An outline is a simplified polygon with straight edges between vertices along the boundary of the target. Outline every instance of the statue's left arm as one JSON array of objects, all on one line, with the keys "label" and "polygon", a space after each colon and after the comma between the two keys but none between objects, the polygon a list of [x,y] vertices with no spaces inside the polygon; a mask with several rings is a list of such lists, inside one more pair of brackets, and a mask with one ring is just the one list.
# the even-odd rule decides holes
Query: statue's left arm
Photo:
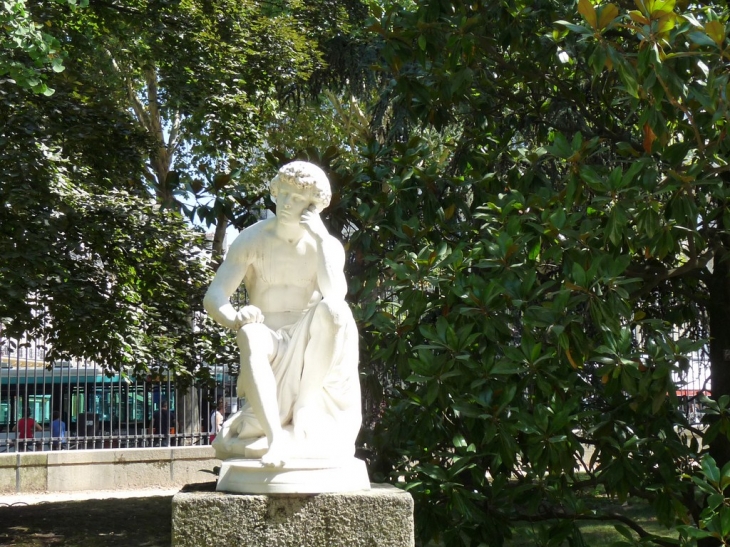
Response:
[{"label": "statue's left arm", "polygon": [[323,297],[335,300],[344,300],[347,292],[347,283],[344,275],[345,253],[342,244],[328,232],[313,205],[302,214],[302,223],[315,239],[318,247],[318,257],[317,280],[319,289]]}]

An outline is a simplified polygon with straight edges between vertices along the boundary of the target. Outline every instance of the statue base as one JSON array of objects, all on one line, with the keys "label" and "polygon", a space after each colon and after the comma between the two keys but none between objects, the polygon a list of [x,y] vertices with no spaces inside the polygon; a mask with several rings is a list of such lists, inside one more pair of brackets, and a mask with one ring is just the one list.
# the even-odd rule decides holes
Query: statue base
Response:
[{"label": "statue base", "polygon": [[213,482],[208,489],[199,487],[176,494],[172,500],[172,547],[229,547],[233,545],[252,547],[370,547],[414,547],[413,499],[409,493],[389,485],[375,484],[367,491],[320,494],[252,495],[231,494],[213,491]]},{"label": "statue base", "polygon": [[229,459],[222,463],[216,490],[222,492],[253,494],[309,494],[370,490],[370,484],[365,463],[353,457],[341,460],[300,459],[287,461],[283,467],[264,466],[259,459]]}]

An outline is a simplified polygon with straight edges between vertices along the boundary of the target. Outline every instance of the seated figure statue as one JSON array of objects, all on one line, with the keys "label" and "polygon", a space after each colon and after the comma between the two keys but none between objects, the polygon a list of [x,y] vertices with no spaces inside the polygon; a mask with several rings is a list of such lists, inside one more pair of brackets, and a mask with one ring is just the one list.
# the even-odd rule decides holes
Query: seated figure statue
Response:
[{"label": "seated figure statue", "polygon": [[[257,458],[266,466],[283,466],[288,459],[327,459],[352,457],[361,420],[357,329],[345,298],[347,287],[343,271],[345,256],[342,244],[328,232],[319,214],[329,203],[331,194],[329,182],[324,172],[312,163],[296,161],[283,166],[270,184],[271,197],[276,203],[276,215],[246,229],[235,239],[208,290],[204,302],[206,310],[218,323],[235,331],[240,352],[240,371],[237,385],[239,397],[245,396],[245,405],[227,420],[213,442],[217,457],[224,460],[232,457]],[[230,297],[243,281],[251,304],[237,310],[230,304]]]}]

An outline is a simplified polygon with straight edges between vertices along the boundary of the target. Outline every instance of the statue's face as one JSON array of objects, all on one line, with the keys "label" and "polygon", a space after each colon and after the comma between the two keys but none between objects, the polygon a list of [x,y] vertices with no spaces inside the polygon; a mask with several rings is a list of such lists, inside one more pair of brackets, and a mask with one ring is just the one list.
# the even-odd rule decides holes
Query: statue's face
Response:
[{"label": "statue's face", "polygon": [[278,191],[276,198],[276,203],[277,207],[276,212],[277,219],[281,222],[296,224],[300,223],[303,212],[313,203],[310,190],[301,188],[287,182],[279,182]]}]

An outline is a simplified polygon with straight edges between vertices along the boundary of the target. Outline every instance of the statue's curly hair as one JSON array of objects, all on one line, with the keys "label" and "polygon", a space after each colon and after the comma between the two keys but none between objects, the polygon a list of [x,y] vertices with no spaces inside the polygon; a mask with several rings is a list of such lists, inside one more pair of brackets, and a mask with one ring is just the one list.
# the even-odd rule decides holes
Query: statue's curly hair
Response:
[{"label": "statue's curly hair", "polygon": [[317,166],[309,162],[303,161],[295,161],[287,164],[280,168],[277,174],[270,182],[270,195],[275,203],[278,192],[280,182],[285,182],[309,191],[318,214],[329,205],[331,198],[331,189],[329,181],[323,170]]}]

